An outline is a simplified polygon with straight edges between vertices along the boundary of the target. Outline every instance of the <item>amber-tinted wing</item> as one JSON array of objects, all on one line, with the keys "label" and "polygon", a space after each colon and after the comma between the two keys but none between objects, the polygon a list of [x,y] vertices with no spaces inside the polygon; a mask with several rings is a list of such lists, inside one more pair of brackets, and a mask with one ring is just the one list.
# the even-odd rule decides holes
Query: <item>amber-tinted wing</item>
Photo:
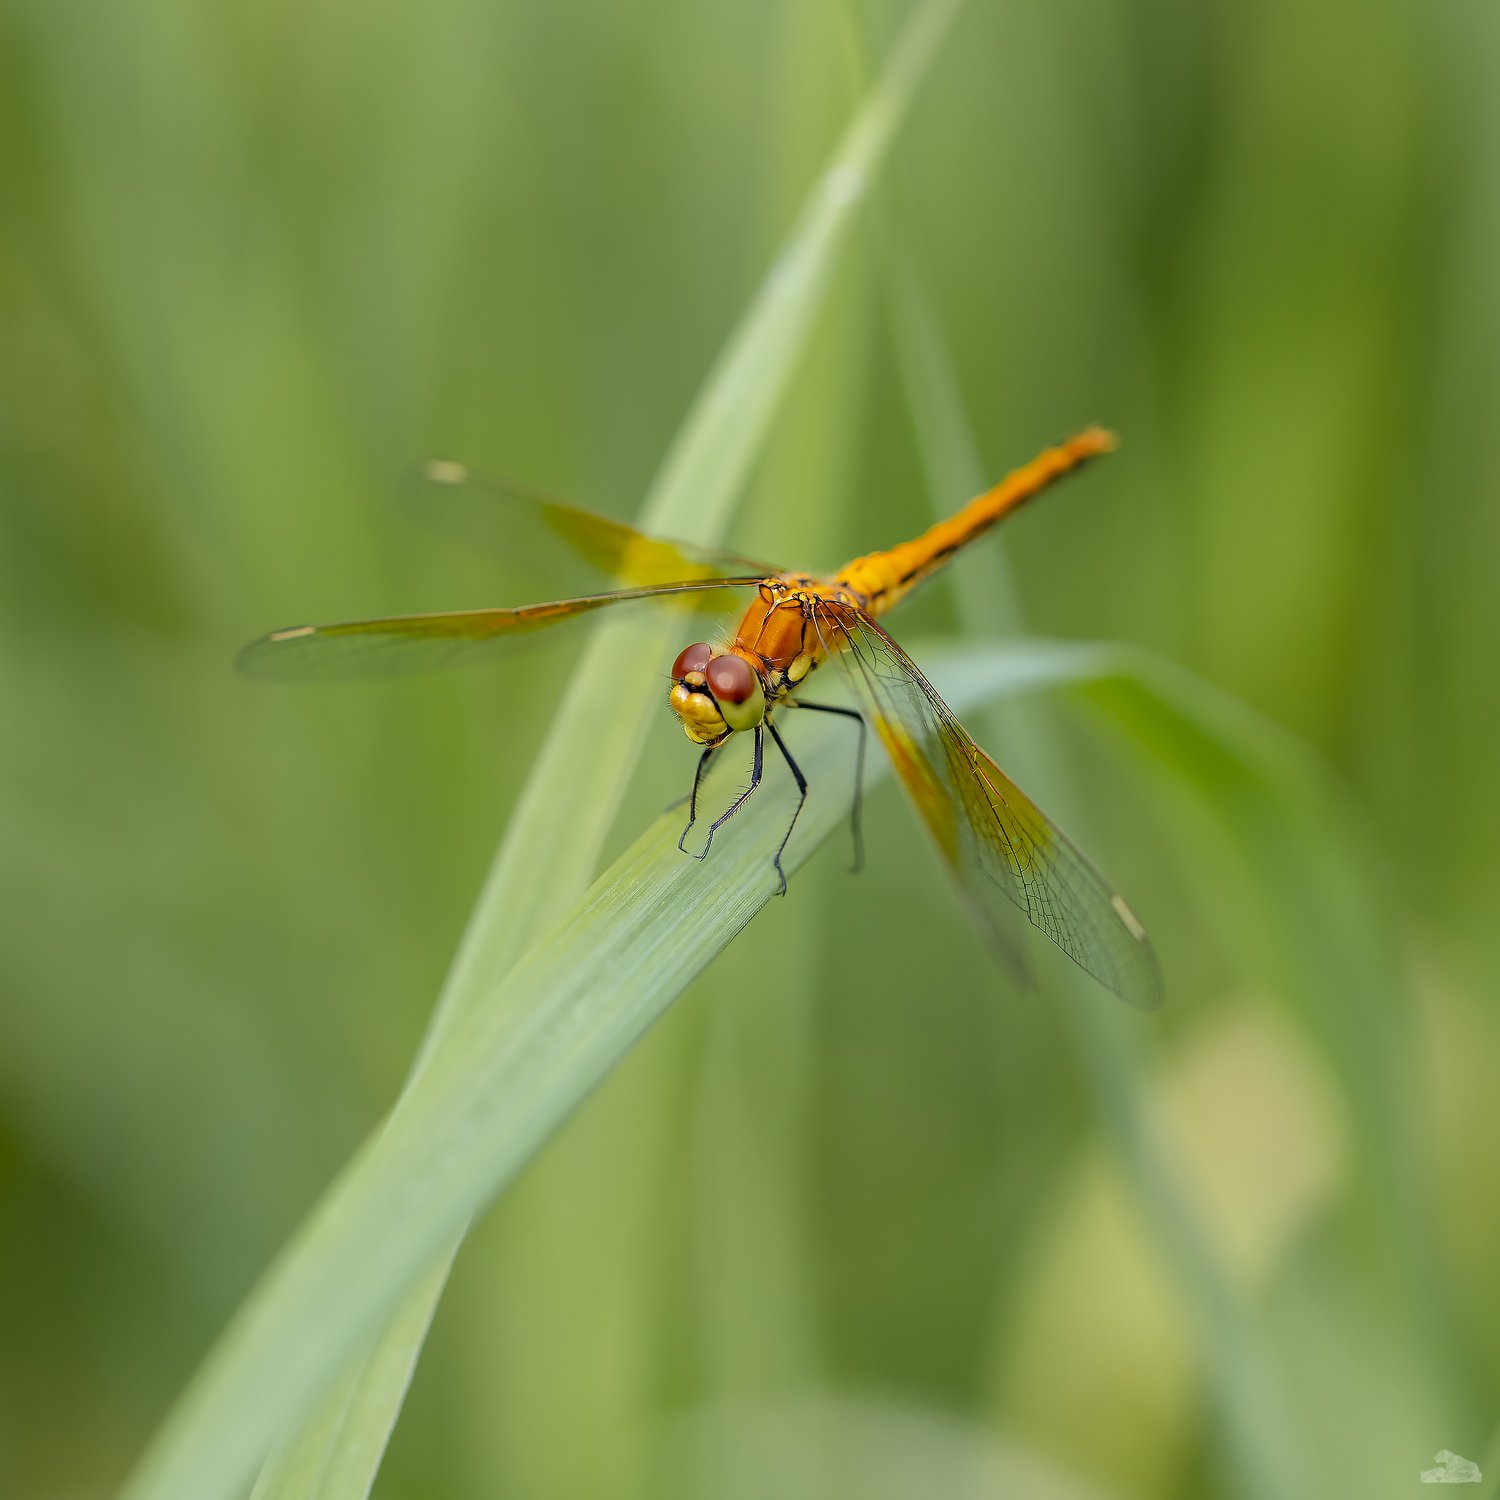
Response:
[{"label": "amber-tinted wing", "polygon": [[859,701],[983,930],[1004,949],[1007,943],[994,897],[1001,894],[1082,968],[1127,1002],[1150,1009],[1161,1001],[1161,975],[1147,935],[1132,911],[1092,864],[974,742],[915,664],[879,624],[858,610],[831,604],[818,607],[823,637],[847,673]]},{"label": "amber-tinted wing", "polygon": [[784,570],[725,550],[646,535],[627,523],[509,482],[478,475],[465,466],[451,461],[433,461],[424,465],[408,487],[408,507],[425,522],[462,540],[482,546],[514,569],[514,580],[549,591],[585,590],[595,585],[643,587],[753,574],[761,578]]},{"label": "amber-tinted wing", "polygon": [[723,590],[756,586],[761,580],[758,574],[738,577],[688,580],[614,591],[515,608],[410,615],[283,629],[251,643],[238,654],[237,667],[256,677],[323,680],[427,670],[486,660],[550,627],[585,616],[604,607],[630,601],[657,601],[683,609],[724,609]]}]

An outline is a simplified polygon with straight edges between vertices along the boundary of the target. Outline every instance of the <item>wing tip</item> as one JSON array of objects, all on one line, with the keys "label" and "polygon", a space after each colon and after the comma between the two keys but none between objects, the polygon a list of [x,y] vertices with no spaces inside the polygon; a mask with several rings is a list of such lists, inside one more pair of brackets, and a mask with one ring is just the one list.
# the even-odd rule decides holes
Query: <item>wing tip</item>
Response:
[{"label": "wing tip", "polygon": [[1113,892],[1109,902],[1132,938],[1138,942],[1148,941],[1146,930],[1122,896]]},{"label": "wing tip", "polygon": [[419,472],[422,477],[433,482],[444,484],[460,484],[465,482],[472,476],[468,466],[457,461],[441,459],[431,459],[421,465]]},{"label": "wing tip", "polygon": [[1129,982],[1108,986],[1124,1001],[1139,1009],[1149,1011],[1159,1009],[1164,1001],[1164,983],[1156,953],[1145,928],[1130,906],[1117,891],[1110,894],[1111,907],[1134,946],[1134,956],[1139,956],[1142,972],[1132,973]]},{"label": "wing tip", "polygon": [[257,638],[241,648],[233,658],[235,670],[241,675],[254,678],[266,678],[279,676],[278,665],[287,659],[278,648],[288,643],[311,637],[320,633],[320,627],[304,625],[279,630]]},{"label": "wing tip", "polygon": [[1161,1009],[1164,1003],[1164,987],[1160,972],[1153,961],[1151,977],[1147,984],[1139,988],[1133,988],[1126,992],[1116,991],[1120,999],[1134,1008],[1144,1012],[1155,1012]]}]

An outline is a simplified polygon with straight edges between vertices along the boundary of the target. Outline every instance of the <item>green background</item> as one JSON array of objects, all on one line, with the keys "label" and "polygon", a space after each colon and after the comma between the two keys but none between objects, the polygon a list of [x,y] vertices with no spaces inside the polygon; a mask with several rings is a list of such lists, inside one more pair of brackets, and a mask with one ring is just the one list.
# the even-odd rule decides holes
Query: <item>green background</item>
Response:
[{"label": "green background", "polygon": [[[642,5],[4,0],[0,24],[0,1494],[47,1499],[110,1494],[259,1272],[394,1096],[577,646],[452,679],[299,690],[245,683],[228,666],[244,639],[305,619],[524,601],[557,586],[418,532],[392,502],[415,461],[451,455],[628,517],[855,101],[850,23],[838,7],[744,0]],[[1286,953],[1195,803],[1074,717],[1055,718],[1067,765],[1025,765],[985,738],[1101,860],[1154,931],[1168,979],[1167,1009],[1125,1021],[1144,1051],[1151,1108],[1275,1382],[1281,1434],[1312,1494],[1406,1494],[1440,1447],[1500,1470],[1500,1198],[1496,651],[1500,22],[1486,3],[1033,4],[972,5],[939,60],[894,155],[894,210],[929,293],[989,472],[1092,420],[1120,431],[1122,451],[1006,528],[1027,621],[1041,635],[1139,642],[1285,725],[1331,766],[1370,842],[1347,868],[1390,1001],[1329,977],[1313,1009],[1289,999]],[[1144,1233],[1046,953],[1029,992],[997,973],[967,926],[896,791],[869,807],[869,868],[852,882],[835,841],[717,964],[473,1233],[439,1314],[376,1496],[1204,1495],[1245,1491],[1203,1374],[1215,1339]],[[740,514],[735,544],[818,568],[920,530],[931,514],[867,215]],[[610,850],[685,788],[693,757],[664,710]],[[930,641],[958,618],[944,584],[897,622]],[[1295,843],[1273,879],[1287,909],[1313,877]],[[991,543],[962,562],[968,589],[999,577]],[[661,693],[667,663],[648,660],[640,691]]]}]

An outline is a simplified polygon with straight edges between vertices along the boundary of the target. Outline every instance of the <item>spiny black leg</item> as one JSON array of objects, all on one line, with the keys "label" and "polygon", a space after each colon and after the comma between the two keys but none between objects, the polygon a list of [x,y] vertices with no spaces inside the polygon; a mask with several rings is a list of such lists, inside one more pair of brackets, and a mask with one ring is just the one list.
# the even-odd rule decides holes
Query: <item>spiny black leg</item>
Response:
[{"label": "spiny black leg", "polygon": [[854,719],[860,730],[856,758],[856,783],[850,821],[855,853],[851,873],[858,873],[863,868],[864,856],[861,816],[862,812],[863,776],[868,726],[862,714],[850,708],[813,703],[797,699],[788,699],[789,706],[823,712]]},{"label": "spiny black leg", "polygon": [[[710,826],[703,851],[693,857],[701,860],[706,858],[715,832],[744,805],[760,784],[763,772],[763,751],[764,741],[763,726],[757,724],[754,733],[754,753],[751,779],[749,785],[729,807]],[[692,853],[683,848],[684,853]]]},{"label": "spiny black leg", "polygon": [[679,840],[679,848],[682,849],[685,840],[696,820],[697,800],[701,782],[708,767],[711,758],[722,742],[706,747],[697,764],[689,798],[679,799],[668,806],[665,811],[669,812],[687,802],[689,806],[689,820]]},{"label": "spiny black leg", "polygon": [[808,784],[804,775],[790,754],[779,734],[770,720],[766,718],[765,725],[791,772],[799,792],[799,801],[786,831],[773,859],[773,863],[780,881],[780,894],[784,896],[787,891],[787,882],[780,858],[788,843],[808,794]]}]

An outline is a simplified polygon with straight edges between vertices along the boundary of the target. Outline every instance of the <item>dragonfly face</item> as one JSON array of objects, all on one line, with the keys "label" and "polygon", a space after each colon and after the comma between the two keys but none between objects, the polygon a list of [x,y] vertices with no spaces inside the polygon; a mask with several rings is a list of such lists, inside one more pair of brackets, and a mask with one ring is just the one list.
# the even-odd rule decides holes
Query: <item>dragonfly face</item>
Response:
[{"label": "dragonfly face", "polygon": [[742,656],[698,641],[684,649],[675,660],[672,673],[674,684],[669,695],[669,704],[678,717],[689,739],[708,748],[719,744],[734,732],[752,729],[765,718],[766,702],[758,671]]}]

